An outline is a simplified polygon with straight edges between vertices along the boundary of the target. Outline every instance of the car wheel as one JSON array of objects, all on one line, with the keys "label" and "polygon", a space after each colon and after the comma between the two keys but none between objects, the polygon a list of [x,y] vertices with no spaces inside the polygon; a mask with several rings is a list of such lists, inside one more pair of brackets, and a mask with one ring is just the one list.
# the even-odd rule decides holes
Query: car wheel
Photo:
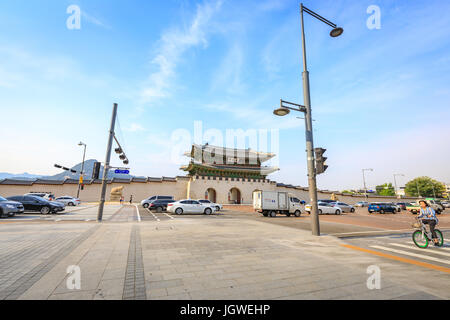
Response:
[{"label": "car wheel", "polygon": [[181,215],[183,213],[183,209],[179,208],[178,207],[175,211],[175,212],[177,215]]},{"label": "car wheel", "polygon": [[355,212],[355,208],[351,208],[350,212],[351,210],[351,213],[353,213]]},{"label": "car wheel", "polygon": [[70,202],[69,201],[68,206],[74,206],[74,203]]},{"label": "car wheel", "polygon": [[274,211],[272,211],[269,213],[270,217],[275,217],[276,216],[276,212]]},{"label": "car wheel", "polygon": [[286,216],[289,217],[292,215],[290,213],[286,213]]},{"label": "car wheel", "polygon": [[45,215],[50,213],[50,208],[46,206],[45,206],[41,208],[40,212]]},{"label": "car wheel", "polygon": [[210,208],[206,208],[204,212],[204,214],[209,215],[212,213],[212,209]]},{"label": "car wheel", "polygon": [[320,208],[318,211],[318,214],[322,214],[322,210]]},{"label": "car wheel", "polygon": [[294,214],[296,217],[300,217],[301,213],[301,211],[297,210],[296,210]]},{"label": "car wheel", "polygon": [[156,210],[159,214],[160,213],[163,211],[163,208],[161,207],[157,207]]},{"label": "car wheel", "polygon": [[338,215],[342,214],[341,213],[341,211],[340,210],[336,210],[335,214]]},{"label": "car wheel", "polygon": [[380,210],[380,213],[383,214],[386,212],[384,210]]},{"label": "car wheel", "polygon": [[266,213],[265,211],[263,214],[264,217],[267,217],[268,215],[267,211]]},{"label": "car wheel", "polygon": [[149,204],[148,203],[144,203],[143,206],[144,208],[148,208],[149,206]]},{"label": "car wheel", "polygon": [[220,211],[220,207],[218,206],[216,206],[216,211]]}]

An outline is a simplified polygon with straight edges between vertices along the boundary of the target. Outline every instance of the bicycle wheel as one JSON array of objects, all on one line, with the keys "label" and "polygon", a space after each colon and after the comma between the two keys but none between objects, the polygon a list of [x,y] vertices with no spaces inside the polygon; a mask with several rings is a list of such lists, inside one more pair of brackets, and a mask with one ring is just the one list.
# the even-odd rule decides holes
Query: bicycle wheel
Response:
[{"label": "bicycle wheel", "polygon": [[443,235],[441,231],[437,229],[435,229],[435,231],[439,240],[438,245],[439,247],[443,246],[444,240]]},{"label": "bicycle wheel", "polygon": [[422,231],[418,230],[417,230],[412,234],[412,238],[415,245],[420,248],[427,248],[429,242],[427,236],[422,233]]}]

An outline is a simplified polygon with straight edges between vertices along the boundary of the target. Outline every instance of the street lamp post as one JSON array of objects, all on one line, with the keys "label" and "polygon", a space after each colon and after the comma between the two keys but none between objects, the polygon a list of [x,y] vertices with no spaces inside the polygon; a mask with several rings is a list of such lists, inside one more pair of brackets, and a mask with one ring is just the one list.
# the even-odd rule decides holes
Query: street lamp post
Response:
[{"label": "street lamp post", "polygon": [[308,185],[311,207],[311,220],[312,234],[316,236],[320,236],[320,229],[318,212],[315,161],[313,138],[313,134],[311,108],[309,77],[309,72],[307,66],[306,50],[304,26],[304,12],[332,27],[333,29],[330,33],[330,37],[338,37],[343,33],[343,29],[304,6],[300,3],[301,29],[303,65],[303,74],[302,72],[303,86],[304,106],[296,105],[299,109],[280,106],[282,107],[274,111],[275,114],[281,116],[288,114],[290,109],[303,112],[305,113],[305,123],[306,145],[308,176]]},{"label": "street lamp post", "polygon": [[84,148],[82,164],[80,176],[78,183],[77,198],[79,198],[80,191],[82,178],[84,174],[84,166],[86,150],[87,145],[85,143],[81,142],[79,142],[78,146],[84,146]]},{"label": "street lamp post", "polygon": [[368,171],[374,172],[372,168],[367,168],[369,169],[362,169],[363,178],[364,192],[365,196],[365,200],[367,203],[367,198],[368,198],[367,194],[367,190],[365,178],[365,173],[363,172]]},{"label": "street lamp post", "polygon": [[397,189],[396,176],[404,176],[404,174],[393,174],[394,179],[394,183],[395,189],[394,189],[396,196],[397,194]]}]

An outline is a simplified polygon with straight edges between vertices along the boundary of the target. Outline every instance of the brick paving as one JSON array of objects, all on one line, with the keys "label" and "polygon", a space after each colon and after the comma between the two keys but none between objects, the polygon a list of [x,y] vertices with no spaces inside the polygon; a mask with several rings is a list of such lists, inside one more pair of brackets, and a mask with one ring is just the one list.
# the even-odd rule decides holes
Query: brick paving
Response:
[{"label": "brick paving", "polygon": [[[224,214],[215,216],[182,216],[164,220],[128,221],[106,221],[101,224],[84,222],[46,223],[11,225],[0,225],[0,295],[1,299],[208,299],[407,299],[448,299],[447,293],[406,282],[397,282],[397,275],[387,272],[391,266],[379,257],[368,257],[365,253],[351,252],[339,245],[343,242],[333,237],[311,237],[310,232]],[[367,270],[368,265],[378,265],[383,269],[381,290],[368,290],[366,283],[368,277]],[[71,265],[79,266],[81,271],[81,289],[77,290],[67,288],[67,268]],[[431,271],[436,279],[446,277],[437,271]],[[413,269],[403,268],[406,273]]]}]

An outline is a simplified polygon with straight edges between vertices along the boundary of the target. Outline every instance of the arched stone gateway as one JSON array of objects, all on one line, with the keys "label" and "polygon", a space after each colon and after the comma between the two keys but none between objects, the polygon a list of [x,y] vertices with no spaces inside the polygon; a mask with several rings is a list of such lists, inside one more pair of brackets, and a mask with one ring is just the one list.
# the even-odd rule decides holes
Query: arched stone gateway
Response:
[{"label": "arched stone gateway", "polygon": [[205,193],[205,199],[210,200],[212,202],[216,203],[217,201],[217,194],[216,190],[212,188],[208,188]]},{"label": "arched stone gateway", "polygon": [[241,192],[238,188],[234,187],[229,191],[229,202],[232,204],[241,204],[242,200],[241,196]]}]

